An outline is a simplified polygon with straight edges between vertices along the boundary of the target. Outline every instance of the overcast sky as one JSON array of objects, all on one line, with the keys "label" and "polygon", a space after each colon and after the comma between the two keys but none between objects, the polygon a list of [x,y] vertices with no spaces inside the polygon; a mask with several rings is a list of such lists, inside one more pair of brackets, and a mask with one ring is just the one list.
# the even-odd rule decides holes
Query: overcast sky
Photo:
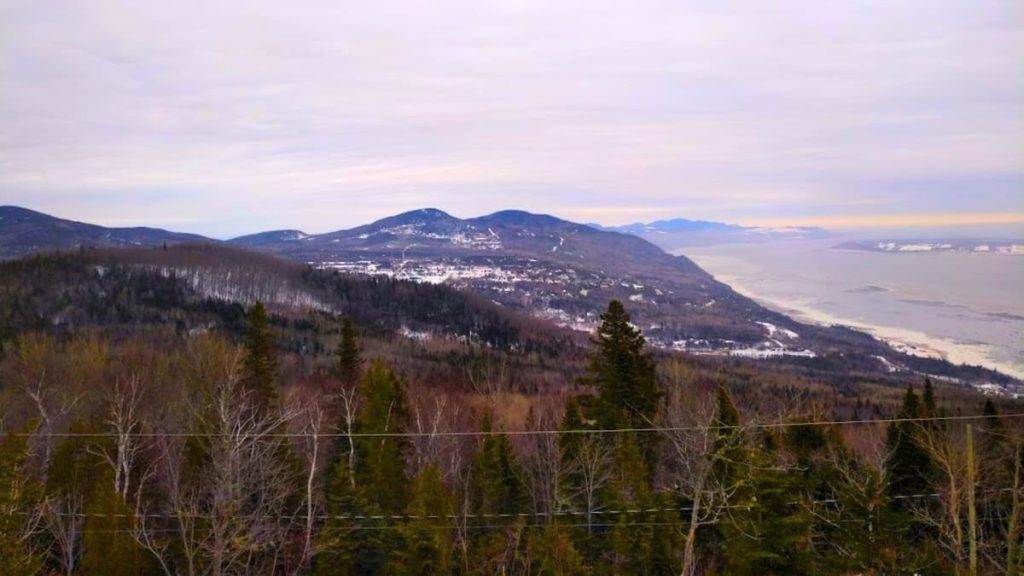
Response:
[{"label": "overcast sky", "polygon": [[318,232],[347,227],[407,209],[434,206],[464,217],[511,207],[610,224],[677,216],[762,224],[886,225],[1024,221],[1024,4],[1019,0],[885,0],[874,2],[599,2],[595,1],[249,2],[65,2],[0,0],[0,202],[109,225],[148,224],[221,236],[284,227]]}]

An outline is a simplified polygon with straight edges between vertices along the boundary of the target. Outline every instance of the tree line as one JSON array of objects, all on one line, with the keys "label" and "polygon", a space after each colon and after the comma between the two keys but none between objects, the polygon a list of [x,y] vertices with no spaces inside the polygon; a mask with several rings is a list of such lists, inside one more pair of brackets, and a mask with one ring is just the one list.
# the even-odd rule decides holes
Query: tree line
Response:
[{"label": "tree line", "polygon": [[329,575],[838,574],[1018,574],[1021,559],[1021,435],[990,399],[982,404],[983,418],[963,421],[943,407],[930,381],[906,389],[899,411],[885,424],[837,424],[823,407],[793,401],[782,413],[737,404],[726,385],[700,378],[685,360],[673,359],[658,367],[621,303],[612,301],[600,319],[584,380],[557,406],[529,410],[523,428],[507,429],[513,397],[485,387],[465,399],[416,385],[416,375],[400,374],[383,359],[365,359],[356,324],[342,319],[331,368],[303,382],[283,382],[278,344],[267,311],[259,302],[247,310],[240,345],[216,334],[198,335],[166,348],[85,338],[60,342],[30,333],[16,338],[3,357],[4,436],[0,442],[0,574],[302,574]]}]

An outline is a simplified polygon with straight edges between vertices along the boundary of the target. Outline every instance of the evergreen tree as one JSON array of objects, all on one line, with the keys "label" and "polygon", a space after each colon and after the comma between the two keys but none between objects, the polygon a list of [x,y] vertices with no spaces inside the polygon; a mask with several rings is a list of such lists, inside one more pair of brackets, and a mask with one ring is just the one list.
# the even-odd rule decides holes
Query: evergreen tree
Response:
[{"label": "evergreen tree", "polygon": [[736,481],[738,476],[742,471],[740,467],[746,459],[746,440],[740,426],[741,421],[739,412],[735,406],[728,391],[722,384],[716,390],[716,407],[715,418],[712,424],[716,427],[712,457],[714,461],[714,472],[723,484],[728,485]]},{"label": "evergreen tree", "polygon": [[[525,475],[514,452],[507,436],[503,434],[489,434],[484,436],[478,451],[473,457],[470,484],[471,506],[475,512],[483,514],[514,514],[524,512],[529,502],[527,490],[524,480]],[[488,413],[484,418],[482,431],[488,433],[492,431],[491,417]]]},{"label": "evergreen tree", "polygon": [[25,539],[26,533],[26,521],[33,505],[38,502],[41,490],[26,474],[25,465],[28,453],[27,436],[9,434],[0,439],[0,576],[31,576],[42,572],[42,559],[29,548]]},{"label": "evergreen tree", "polygon": [[349,576],[383,574],[388,558],[388,548],[384,539],[384,527],[381,521],[355,517],[366,517],[370,509],[359,489],[355,486],[346,460],[342,457],[334,463],[330,471],[325,492],[325,514],[327,518],[317,537],[317,553],[313,562],[314,568],[313,573],[317,576]]},{"label": "evergreen tree", "polygon": [[341,325],[340,338],[336,351],[336,359],[335,372],[345,385],[358,381],[362,363],[360,348],[357,339],[355,326],[349,318],[344,318]]},{"label": "evergreen tree", "polygon": [[[474,518],[469,521],[471,535],[470,566],[473,574],[493,574],[505,570],[511,557],[510,548],[518,539],[518,533],[527,520],[519,515],[526,511],[529,502],[527,488],[524,482],[524,473],[513,451],[508,436],[487,434],[483,438],[480,447],[472,459],[468,489],[469,509]],[[491,418],[486,414],[482,426],[482,431],[488,433],[492,431]]]},{"label": "evergreen tree", "polygon": [[243,359],[241,384],[243,389],[251,393],[258,409],[262,411],[270,407],[277,398],[275,382],[277,375],[277,361],[274,340],[269,328],[269,322],[265,306],[260,302],[256,302],[246,313],[246,328],[243,341],[245,352]]},{"label": "evergreen tree", "polygon": [[102,474],[98,479],[85,510],[86,516],[83,532],[83,553],[79,573],[92,576],[132,576],[145,573],[146,563],[146,555],[133,536],[133,513],[120,494],[114,490],[112,474],[108,471]]},{"label": "evergreen tree", "polygon": [[640,331],[633,326],[621,302],[614,300],[609,303],[607,311],[601,315],[602,322],[593,341],[597,348],[591,356],[586,382],[598,388],[598,399],[595,412],[598,427],[606,428],[647,426],[654,415],[660,396],[656,381],[655,364],[645,348],[645,340]]},{"label": "evergreen tree", "polygon": [[569,536],[564,528],[557,523],[551,523],[539,532],[531,533],[529,547],[529,555],[534,569],[531,573],[537,576],[585,576],[593,572],[587,567],[583,558],[573,545],[573,541]]},{"label": "evergreen tree", "polygon": [[[408,438],[397,436],[370,437],[364,436],[355,439],[356,465],[354,472],[357,484],[366,490],[368,503],[390,514],[400,514],[408,503],[409,487],[405,472],[405,456],[410,448]],[[409,420],[405,384],[382,360],[377,360],[370,367],[360,384],[359,392],[364,402],[356,416],[356,432],[363,434],[385,434],[406,432]]]},{"label": "evergreen tree", "polygon": [[978,455],[979,465],[979,478],[983,489],[990,491],[999,491],[1011,488],[1014,465],[1014,451],[1010,443],[1006,428],[993,401],[989,397],[983,405],[983,414],[984,418],[982,422]]},{"label": "evergreen tree", "polygon": [[924,381],[922,397],[921,417],[932,418],[940,415],[939,413],[935,396],[932,382],[930,378],[926,377]]},{"label": "evergreen tree", "polygon": [[[887,431],[886,445],[889,453],[886,463],[886,483],[890,497],[900,497],[909,495],[930,493],[934,466],[930,455],[922,445],[920,438],[921,430],[921,423],[913,420],[921,417],[922,410],[919,399],[912,386],[908,386],[897,419],[912,421],[893,422]],[[906,500],[898,499],[892,502],[898,508],[904,508]]]},{"label": "evergreen tree", "polygon": [[450,574],[451,568],[454,504],[451,494],[444,485],[441,472],[435,465],[429,465],[419,472],[413,480],[412,496],[407,511],[410,520],[401,528],[402,544],[391,573],[401,576],[428,576],[438,574]]}]

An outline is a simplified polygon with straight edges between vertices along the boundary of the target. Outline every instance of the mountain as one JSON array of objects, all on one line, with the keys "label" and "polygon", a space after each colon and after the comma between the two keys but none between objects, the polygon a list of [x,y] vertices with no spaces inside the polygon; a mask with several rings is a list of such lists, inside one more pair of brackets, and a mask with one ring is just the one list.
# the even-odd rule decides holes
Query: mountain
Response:
[{"label": "mountain", "polygon": [[321,234],[289,234],[277,242],[268,242],[268,235],[248,236],[228,241],[232,244],[270,252],[320,268],[368,276],[382,276],[450,286],[480,295],[515,312],[550,320],[561,326],[592,334],[609,299],[625,301],[634,321],[655,347],[697,354],[773,360],[820,370],[943,374],[967,380],[1009,381],[988,370],[958,367],[901,353],[864,333],[844,328],[801,324],[788,317],[765,308],[714,279],[688,258],[669,254],[640,237],[562,220],[553,216],[510,210],[462,220],[435,208],[398,214],[363,226]]},{"label": "mountain", "polygon": [[853,240],[838,244],[834,248],[842,250],[852,250],[887,253],[921,254],[961,253],[1016,255],[1024,255],[1024,239],[979,239],[952,238],[948,239],[887,239]]},{"label": "mountain", "polygon": [[74,249],[84,247],[151,246],[166,244],[170,245],[186,242],[213,241],[198,235],[172,232],[162,229],[142,227],[111,228],[53,217],[46,214],[15,206],[0,206],[0,259],[8,258],[43,251]]},{"label": "mountain", "polygon": [[287,321],[306,338],[336,324],[337,316],[352,318],[367,336],[382,337],[435,335],[440,338],[497,349],[556,353],[573,347],[579,336],[532,318],[521,316],[475,295],[439,285],[348,275],[329,270],[315,270],[305,265],[269,255],[220,244],[181,244],[164,248],[111,248],[39,255],[0,261],[0,348],[5,337],[29,330],[72,331],[89,327],[131,331],[170,327],[179,332],[203,332],[215,327],[241,332],[244,308],[260,300],[273,314]]},{"label": "mountain", "polygon": [[647,240],[670,252],[689,246],[700,246],[727,243],[755,242],[783,240],[824,238],[830,235],[826,230],[813,227],[748,227],[718,222],[678,218],[647,223],[635,223],[626,225],[607,227],[597,224],[589,224],[602,230],[619,232],[638,236]]},{"label": "mountain", "polygon": [[[992,371],[906,355],[864,333],[837,326],[806,325],[763,307],[719,282],[686,257],[671,255],[640,237],[517,210],[507,210],[464,220],[433,208],[398,214],[363,226],[321,234],[308,234],[295,230],[272,231],[235,238],[220,248],[257,256],[240,248],[273,254],[332,278],[362,278],[381,289],[364,301],[383,311],[392,310],[391,324],[401,323],[408,291],[385,289],[393,282],[461,293],[516,318],[532,318],[575,331],[580,337],[593,333],[609,300],[622,300],[652,346],[662,350],[742,360],[770,360],[817,373],[905,375],[927,373],[979,384],[1016,385],[1013,380]],[[75,246],[161,246],[201,237],[151,229],[112,229],[56,219],[30,211],[7,209],[5,231],[0,237],[0,253],[13,254]],[[191,288],[213,297],[249,303],[257,298],[272,304],[293,301],[311,310],[352,312],[313,294],[299,296],[276,280],[266,280],[247,269],[215,267],[233,281],[213,280],[206,267],[186,269],[170,264],[159,267],[162,273],[181,275]],[[484,330],[473,328],[475,320],[460,320],[466,307],[439,307],[434,313],[453,315],[450,322],[461,327],[453,335],[466,339]],[[151,269],[162,254],[175,251],[134,248],[149,260],[134,266]]]}]

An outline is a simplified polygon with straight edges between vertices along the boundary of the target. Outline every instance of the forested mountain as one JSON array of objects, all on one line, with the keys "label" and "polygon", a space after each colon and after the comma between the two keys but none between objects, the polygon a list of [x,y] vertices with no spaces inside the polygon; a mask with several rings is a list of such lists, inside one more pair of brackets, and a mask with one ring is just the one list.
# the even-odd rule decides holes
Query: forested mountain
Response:
[{"label": "forested mountain", "polygon": [[[387,286],[408,286],[415,282],[426,292],[439,285],[475,295],[475,300],[524,320],[526,315],[576,331],[580,337],[595,330],[601,310],[610,299],[628,302],[634,320],[655,348],[704,356],[768,360],[825,372],[895,375],[931,374],[1014,393],[1020,385],[1013,379],[980,367],[955,366],[943,361],[906,355],[862,332],[840,327],[805,325],[763,307],[720,283],[684,256],[672,256],[647,241],[631,235],[599,230],[549,216],[511,210],[463,220],[433,208],[403,213],[354,229],[314,235],[295,230],[265,232],[230,240],[231,245],[275,254],[319,270],[335,271]],[[17,232],[9,237],[0,236],[0,251],[16,254],[30,246],[101,246],[124,241],[160,246],[191,237],[149,229],[108,229],[58,220],[34,212],[11,208],[5,218],[22,218],[7,227]],[[209,286],[206,273],[178,269],[179,275],[195,275],[190,281],[202,293],[245,303],[261,300],[272,306],[283,298],[298,298],[308,307],[327,311],[332,305],[313,293],[278,290],[278,282],[244,281],[245,273],[233,276],[238,284]],[[51,239],[32,244],[17,239],[36,236]],[[469,328],[456,332],[455,337],[469,337]],[[224,290],[243,290],[241,294],[217,294]],[[380,304],[375,308],[385,317],[389,310]],[[87,230],[96,243],[84,242]],[[270,268],[288,268],[277,260]],[[406,328],[416,332],[414,317]],[[318,282],[331,275],[311,275]],[[138,251],[151,259],[156,252]],[[384,279],[409,281],[394,285]]]},{"label": "forested mountain", "polygon": [[172,232],[160,229],[143,227],[111,228],[62,219],[31,210],[14,206],[0,206],[0,259],[9,258],[43,251],[84,247],[152,246],[209,240],[199,235]]},{"label": "forested mountain", "polygon": [[280,258],[221,245],[189,244],[170,247],[101,250],[48,254],[0,263],[0,324],[8,335],[31,329],[55,329],[65,331],[95,327],[133,330],[163,324],[184,332],[216,328],[239,329],[245,307],[261,301],[281,320],[313,327],[339,315],[350,317],[375,336],[400,333],[456,339],[498,348],[527,350],[563,347],[581,338],[549,324],[516,315],[478,297],[446,287],[393,279],[357,277],[328,270],[319,270]]}]

